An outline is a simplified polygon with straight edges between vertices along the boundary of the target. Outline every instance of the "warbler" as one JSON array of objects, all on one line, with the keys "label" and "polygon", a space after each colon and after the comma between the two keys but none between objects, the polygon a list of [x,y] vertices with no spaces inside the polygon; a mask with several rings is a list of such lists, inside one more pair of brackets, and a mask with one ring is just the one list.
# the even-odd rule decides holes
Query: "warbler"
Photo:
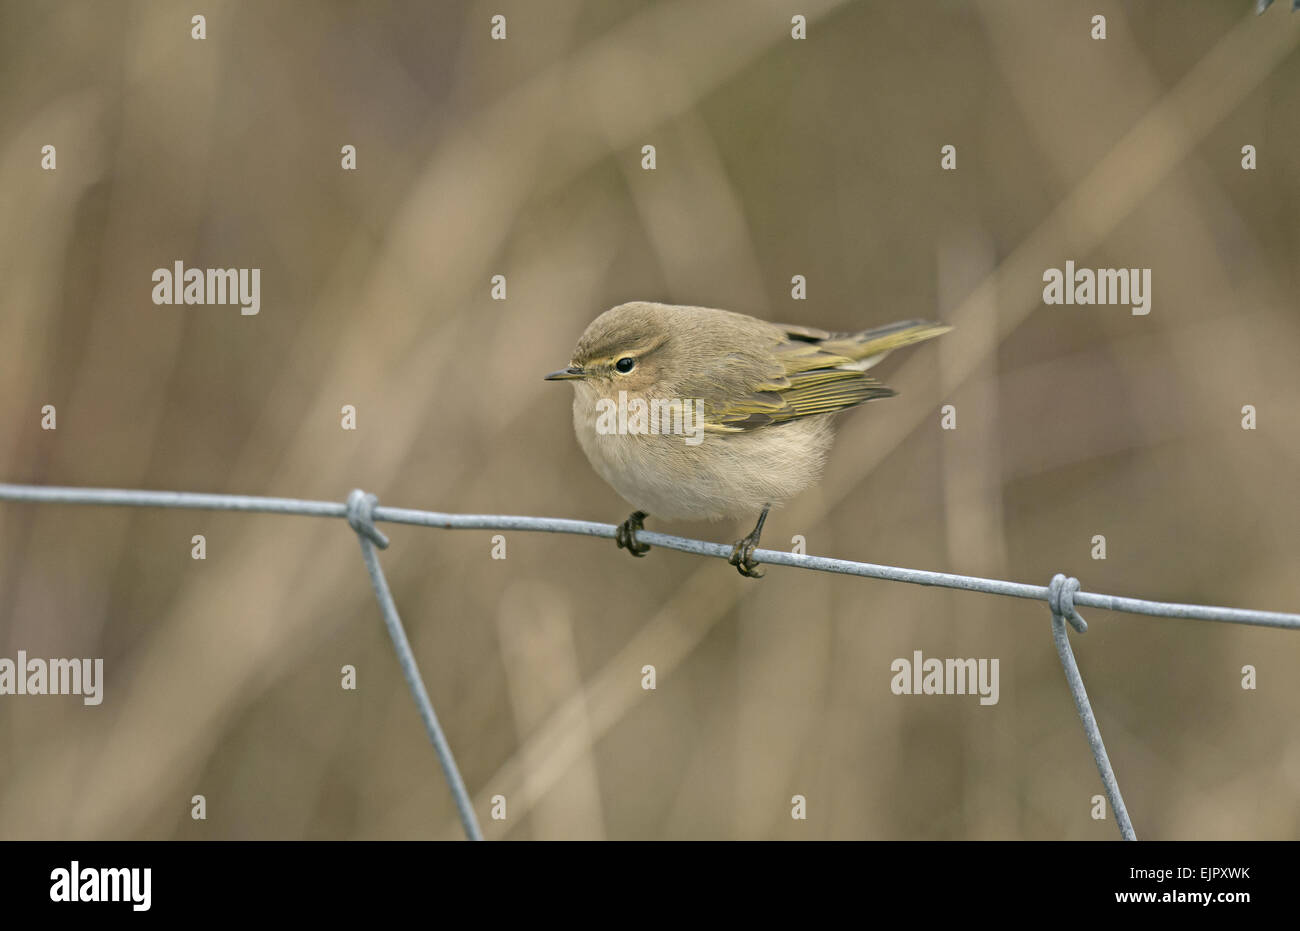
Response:
[{"label": "warbler", "polygon": [[640,557],[651,548],[635,537],[649,515],[673,519],[722,519],[759,514],[753,531],[735,543],[729,560],[743,576],[757,578],[764,574],[752,558],[769,511],[819,479],[832,441],[834,412],[896,394],[866,372],[895,349],[939,336],[952,327],[914,319],[854,333],[834,333],[814,328],[776,324],[728,310],[632,301],[603,312],[584,331],[566,367],[545,376],[545,380],[574,382],[573,422],[579,443],[596,472],[636,509],[619,527],[615,542]]}]

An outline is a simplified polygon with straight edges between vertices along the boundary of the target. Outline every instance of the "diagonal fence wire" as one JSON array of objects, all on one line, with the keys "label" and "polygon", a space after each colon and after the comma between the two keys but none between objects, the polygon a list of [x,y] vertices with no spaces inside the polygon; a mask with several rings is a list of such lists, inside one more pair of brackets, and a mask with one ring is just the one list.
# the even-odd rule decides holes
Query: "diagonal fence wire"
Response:
[{"label": "diagonal fence wire", "polygon": [[1048,585],[1048,603],[1051,610],[1053,638],[1073,698],[1120,832],[1125,841],[1137,839],[1108,756],[1071,647],[1065,625],[1067,621],[1081,633],[1086,632],[1087,624],[1074,607],[1074,598],[1079,589],[1078,579],[1057,573]]},{"label": "diagonal fence wire", "polygon": [[449,786],[467,837],[471,840],[483,840],[468,792],[436,715],[377,556],[375,548],[388,548],[388,538],[374,527],[372,515],[378,501],[375,496],[356,489],[350,494],[346,506],[347,521],[357,535],[365,564],[390,637],[397,653],[400,664]]},{"label": "diagonal fence wire", "polygon": [[[437,528],[546,532],[615,538],[616,525],[568,519],[502,515],[458,514],[379,506],[374,496],[354,489],[346,503],[260,496],[0,484],[0,501],[252,512],[346,519],[357,535],[373,588],[401,666],[443,770],[468,838],[482,839],[472,803],[423,682],[374,548],[386,548],[389,540],[373,526],[376,521]],[[1081,591],[1078,580],[1059,574],[1046,586],[769,550],[756,549],[754,562],[1043,601],[1050,607],[1054,642],[1078,713],[1122,837],[1137,840],[1069,642],[1066,622],[1083,634],[1088,626],[1076,609],[1080,606],[1154,616],[1300,630],[1300,614],[1155,601]],[[638,541],[693,554],[728,559],[733,548],[729,545],[640,530]]]}]

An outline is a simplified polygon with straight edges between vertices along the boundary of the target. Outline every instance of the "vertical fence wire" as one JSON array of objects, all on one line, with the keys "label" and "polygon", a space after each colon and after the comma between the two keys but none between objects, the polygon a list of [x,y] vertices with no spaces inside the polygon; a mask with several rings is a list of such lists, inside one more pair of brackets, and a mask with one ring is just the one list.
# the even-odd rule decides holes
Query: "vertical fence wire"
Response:
[{"label": "vertical fence wire", "polygon": [[1052,614],[1052,630],[1055,646],[1066,676],[1067,683],[1083,726],[1086,738],[1096,764],[1115,819],[1123,839],[1135,841],[1137,838],[1112,767],[1076,661],[1072,651],[1066,626],[1067,621],[1081,633],[1086,632],[1087,624],[1074,607],[1073,596],[1080,586],[1077,579],[1056,574],[1049,585],[1049,604]]}]

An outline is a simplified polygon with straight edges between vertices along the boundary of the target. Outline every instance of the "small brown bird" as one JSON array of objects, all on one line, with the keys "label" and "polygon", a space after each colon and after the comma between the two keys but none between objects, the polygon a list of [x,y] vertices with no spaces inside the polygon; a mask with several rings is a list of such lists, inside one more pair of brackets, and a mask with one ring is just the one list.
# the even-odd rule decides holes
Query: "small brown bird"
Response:
[{"label": "small brown bird", "polygon": [[856,333],[833,333],[811,328],[773,324],[747,315],[710,308],[637,302],[616,306],[597,317],[582,335],[567,367],[545,376],[547,380],[572,380],[576,389],[573,411],[575,431],[586,456],[600,476],[637,509],[618,528],[617,545],[640,557],[650,548],[635,538],[646,517],[723,519],[760,513],[753,531],[735,544],[729,561],[745,576],[760,577],[763,573],[752,559],[768,511],[818,480],[833,438],[832,415],[837,411],[896,393],[865,373],[891,351],[948,332],[950,326],[924,321],[904,321]]}]

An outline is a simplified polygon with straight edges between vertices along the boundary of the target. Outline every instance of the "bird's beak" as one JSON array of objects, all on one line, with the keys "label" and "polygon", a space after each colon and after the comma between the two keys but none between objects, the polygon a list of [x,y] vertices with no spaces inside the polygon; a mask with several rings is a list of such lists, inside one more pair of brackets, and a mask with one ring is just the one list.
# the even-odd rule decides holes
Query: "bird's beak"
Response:
[{"label": "bird's beak", "polygon": [[570,367],[556,371],[544,376],[544,380],[571,380],[584,378],[586,374],[582,368],[578,366],[570,366]]}]

